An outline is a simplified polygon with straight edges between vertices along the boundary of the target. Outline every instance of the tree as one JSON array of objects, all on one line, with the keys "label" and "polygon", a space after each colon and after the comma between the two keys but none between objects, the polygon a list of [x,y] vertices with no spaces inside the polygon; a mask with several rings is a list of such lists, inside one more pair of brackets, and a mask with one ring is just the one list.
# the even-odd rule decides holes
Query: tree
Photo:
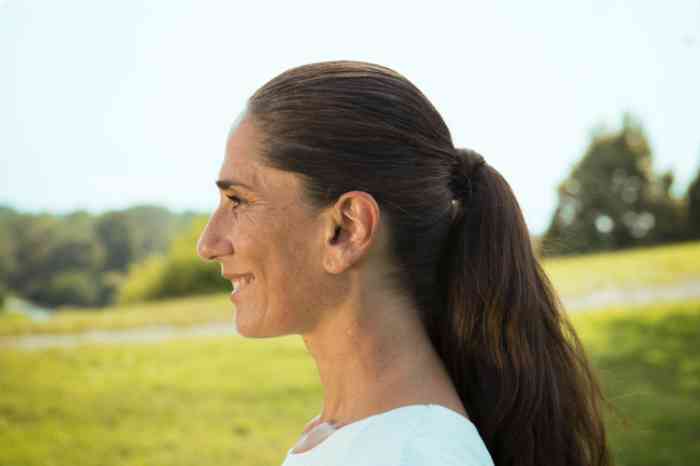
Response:
[{"label": "tree", "polygon": [[230,282],[221,277],[220,265],[213,262],[206,263],[199,258],[196,253],[196,247],[197,241],[207,222],[206,216],[200,216],[193,219],[190,227],[172,240],[165,255],[150,256],[140,262],[132,264],[129,268],[129,272],[119,291],[117,302],[126,303],[161,299],[171,297],[230,290]]},{"label": "tree", "polygon": [[126,275],[129,265],[150,255],[166,252],[170,239],[190,223],[195,213],[173,214],[164,208],[155,206],[137,206],[122,211],[108,212],[96,217],[82,210],[65,215],[33,214],[20,213],[8,207],[0,206],[0,288],[6,287],[14,293],[43,306],[52,307],[64,305],[81,306],[104,306],[112,302]]},{"label": "tree", "polygon": [[621,130],[614,132],[600,131],[594,135],[583,157],[558,189],[559,202],[549,227],[544,236],[542,245],[544,254],[567,254],[616,249],[681,239],[682,225],[682,203],[672,197],[670,190],[673,180],[672,174],[655,175],[652,168],[652,152],[641,125],[626,113]]},{"label": "tree", "polygon": [[113,271],[126,272],[130,264],[141,261],[150,255],[164,253],[175,234],[189,227],[194,215],[188,213],[177,215],[162,207],[146,205],[141,205],[118,211],[112,211],[102,214],[96,221],[95,230],[100,242],[104,245],[107,252],[107,256],[104,265],[104,271]]},{"label": "tree", "polygon": [[100,284],[98,273],[104,260],[104,250],[100,243],[95,240],[91,227],[93,222],[88,214],[79,212],[63,218],[45,214],[35,216],[24,214],[17,217],[9,226],[10,234],[14,240],[14,266],[8,275],[8,285],[16,293],[40,305],[50,307],[61,305],[99,305],[99,288]]},{"label": "tree", "polygon": [[98,218],[95,225],[95,232],[98,239],[103,245],[107,252],[103,266],[103,270],[114,270],[125,271],[135,254],[135,249],[132,229],[129,218],[124,212],[116,211],[106,213]]},{"label": "tree", "polygon": [[10,272],[15,268],[15,244],[14,239],[11,233],[11,224],[19,214],[14,209],[0,205],[0,308],[2,308],[5,294],[7,290]]},{"label": "tree", "polygon": [[700,239],[700,168],[699,168],[695,178],[690,184],[686,194],[687,216],[687,224],[686,228],[689,239]]}]

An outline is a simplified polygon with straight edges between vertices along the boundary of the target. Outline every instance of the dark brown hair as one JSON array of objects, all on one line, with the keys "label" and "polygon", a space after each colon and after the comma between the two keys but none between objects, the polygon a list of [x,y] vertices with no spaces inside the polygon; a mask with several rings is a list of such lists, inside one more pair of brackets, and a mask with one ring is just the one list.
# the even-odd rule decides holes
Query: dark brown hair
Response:
[{"label": "dark brown hair", "polygon": [[[561,303],[532,250],[529,234],[517,201],[506,180],[491,165],[475,166],[476,153],[454,148],[448,127],[428,99],[407,79],[389,68],[365,62],[333,61],[305,65],[286,71],[265,84],[248,100],[248,111],[263,134],[263,157],[275,168],[297,173],[304,181],[309,201],[316,207],[327,207],[346,191],[361,190],[373,195],[389,222],[397,273],[391,277],[395,286],[415,301],[429,337],[444,362],[468,414],[497,465],[610,465],[601,408],[603,397],[578,338],[563,313]],[[460,189],[454,176],[468,181],[468,189]]]}]

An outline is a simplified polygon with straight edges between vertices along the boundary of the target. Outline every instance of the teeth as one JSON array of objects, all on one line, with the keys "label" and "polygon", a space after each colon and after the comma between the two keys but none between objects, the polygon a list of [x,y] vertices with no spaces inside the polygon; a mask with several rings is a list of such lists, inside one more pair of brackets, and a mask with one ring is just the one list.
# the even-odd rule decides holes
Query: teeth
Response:
[{"label": "teeth", "polygon": [[233,289],[232,295],[238,293],[243,285],[243,284],[247,284],[251,282],[252,280],[252,276],[247,276],[240,279],[232,281]]}]

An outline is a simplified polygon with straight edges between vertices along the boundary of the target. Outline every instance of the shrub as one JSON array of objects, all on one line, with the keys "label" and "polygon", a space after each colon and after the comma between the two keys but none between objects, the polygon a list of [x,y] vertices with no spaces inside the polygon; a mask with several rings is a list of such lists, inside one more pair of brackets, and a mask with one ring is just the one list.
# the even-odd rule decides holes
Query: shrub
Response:
[{"label": "shrub", "polygon": [[127,276],[123,282],[118,293],[117,302],[121,304],[180,296],[214,292],[230,289],[230,284],[220,276],[220,270],[217,263],[205,263],[196,254],[196,246],[198,238],[206,223],[206,218],[199,217],[194,220],[190,229],[173,240],[165,256],[152,256],[141,262],[131,266]]}]

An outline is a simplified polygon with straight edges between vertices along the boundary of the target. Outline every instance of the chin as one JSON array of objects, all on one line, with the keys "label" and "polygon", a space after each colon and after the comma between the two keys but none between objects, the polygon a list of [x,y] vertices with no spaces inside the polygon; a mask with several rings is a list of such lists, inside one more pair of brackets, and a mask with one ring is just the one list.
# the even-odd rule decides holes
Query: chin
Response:
[{"label": "chin", "polygon": [[247,338],[252,338],[257,339],[278,337],[290,335],[292,332],[284,331],[283,329],[267,328],[262,327],[258,322],[240,323],[236,316],[233,321],[235,331],[240,336]]}]

